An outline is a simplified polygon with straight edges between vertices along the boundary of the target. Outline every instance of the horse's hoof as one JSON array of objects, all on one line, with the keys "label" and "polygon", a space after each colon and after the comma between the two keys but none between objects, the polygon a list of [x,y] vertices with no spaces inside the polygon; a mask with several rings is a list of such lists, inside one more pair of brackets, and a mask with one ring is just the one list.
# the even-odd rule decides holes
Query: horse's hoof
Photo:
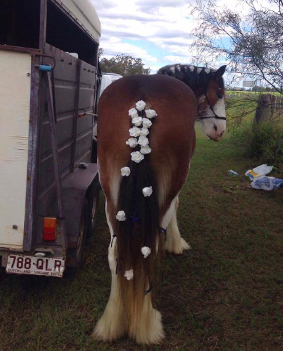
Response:
[{"label": "horse's hoof", "polygon": [[178,255],[183,254],[184,250],[192,249],[191,248],[191,247],[182,237],[180,240],[176,240],[170,243],[172,245],[167,245],[167,242],[166,244],[166,248],[167,252],[172,253]]},{"label": "horse's hoof", "polygon": [[131,337],[133,337],[138,344],[159,344],[165,336],[163,329],[162,320],[161,322],[162,317],[160,312],[154,309],[152,309],[151,314],[151,318],[147,320],[147,323],[143,323],[143,325],[140,325],[137,331],[133,333],[132,333]]},{"label": "horse's hoof", "polygon": [[104,314],[100,319],[96,325],[92,334],[92,338],[96,340],[111,341],[115,340],[121,337],[126,333],[126,329],[123,323],[113,320],[107,320],[107,319]]}]

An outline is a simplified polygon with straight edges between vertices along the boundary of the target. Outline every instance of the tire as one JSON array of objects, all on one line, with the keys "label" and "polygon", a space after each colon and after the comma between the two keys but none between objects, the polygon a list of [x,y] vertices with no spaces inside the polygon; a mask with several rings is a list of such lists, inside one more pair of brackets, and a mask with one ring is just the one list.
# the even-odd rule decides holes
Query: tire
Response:
[{"label": "tire", "polygon": [[81,213],[81,217],[79,229],[79,232],[77,240],[76,247],[72,248],[68,250],[68,265],[72,267],[76,267],[79,266],[82,260],[84,248],[85,248],[88,234],[91,223],[91,222],[89,214],[89,207],[87,199],[85,199],[84,202]]},{"label": "tire", "polygon": [[100,185],[97,178],[96,178],[90,188],[88,194],[88,200],[89,212],[90,224],[88,233],[88,237],[92,236],[94,231],[97,218],[97,212],[99,201]]}]

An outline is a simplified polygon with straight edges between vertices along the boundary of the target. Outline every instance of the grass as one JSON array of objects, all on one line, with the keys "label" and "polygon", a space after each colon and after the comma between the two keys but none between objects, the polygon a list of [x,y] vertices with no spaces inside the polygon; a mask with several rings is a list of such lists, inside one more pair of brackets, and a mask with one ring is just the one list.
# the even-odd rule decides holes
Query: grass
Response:
[{"label": "grass", "polygon": [[[79,270],[66,272],[64,279],[0,274],[0,351],[87,351],[91,350],[112,351],[161,350],[198,351],[281,351],[283,347],[283,242],[282,189],[271,192],[257,191],[250,188],[248,178],[243,175],[246,170],[258,165],[252,161],[244,158],[241,147],[232,145],[229,138],[217,144],[198,135],[197,145],[188,180],[183,189],[178,213],[180,231],[193,248],[182,256],[167,255],[163,265],[159,285],[156,289],[156,306],[162,312],[166,338],[160,346],[139,346],[126,337],[114,343],[104,343],[93,340],[90,335],[107,302],[110,289],[110,273],[107,260],[107,250],[109,235],[105,217],[103,198],[100,204],[96,231],[85,252],[83,263]],[[240,176],[231,176],[226,172],[230,169],[238,171]]]}]

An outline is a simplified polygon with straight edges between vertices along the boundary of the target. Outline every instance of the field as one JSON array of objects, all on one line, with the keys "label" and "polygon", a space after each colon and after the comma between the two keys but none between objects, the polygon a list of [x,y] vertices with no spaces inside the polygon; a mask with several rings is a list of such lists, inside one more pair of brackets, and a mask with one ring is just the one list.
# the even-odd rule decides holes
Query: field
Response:
[{"label": "field", "polygon": [[[234,146],[227,135],[219,144],[208,140],[199,134],[188,180],[182,192],[178,213],[180,232],[193,248],[181,256],[166,255],[161,268],[159,283],[154,290],[155,304],[162,314],[166,337],[163,343],[157,346],[141,346],[126,338],[110,344],[92,340],[90,335],[107,302],[110,289],[110,273],[107,260],[107,247],[109,243],[109,235],[105,217],[103,195],[100,204],[96,229],[84,256],[83,265],[76,271],[68,271],[63,279],[6,275],[0,272],[0,351],[88,351],[92,350],[123,351],[146,350],[213,351],[283,351],[283,242],[282,189],[271,192],[250,189],[249,180],[244,174],[246,170],[258,165],[257,161],[246,159],[240,146]],[[239,171],[239,176],[229,176],[228,169]]]}]

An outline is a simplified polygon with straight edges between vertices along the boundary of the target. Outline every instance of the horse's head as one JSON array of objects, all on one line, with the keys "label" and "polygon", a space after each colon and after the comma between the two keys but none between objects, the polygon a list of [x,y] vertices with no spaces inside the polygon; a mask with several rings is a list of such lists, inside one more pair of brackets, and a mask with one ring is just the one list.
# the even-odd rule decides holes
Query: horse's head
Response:
[{"label": "horse's head", "polygon": [[204,133],[212,140],[219,141],[223,135],[226,129],[226,116],[225,112],[224,89],[224,82],[222,77],[225,71],[226,66],[222,66],[216,71],[210,72],[210,78],[207,83],[203,90],[197,94],[198,102],[198,119],[202,121],[204,129]]}]

